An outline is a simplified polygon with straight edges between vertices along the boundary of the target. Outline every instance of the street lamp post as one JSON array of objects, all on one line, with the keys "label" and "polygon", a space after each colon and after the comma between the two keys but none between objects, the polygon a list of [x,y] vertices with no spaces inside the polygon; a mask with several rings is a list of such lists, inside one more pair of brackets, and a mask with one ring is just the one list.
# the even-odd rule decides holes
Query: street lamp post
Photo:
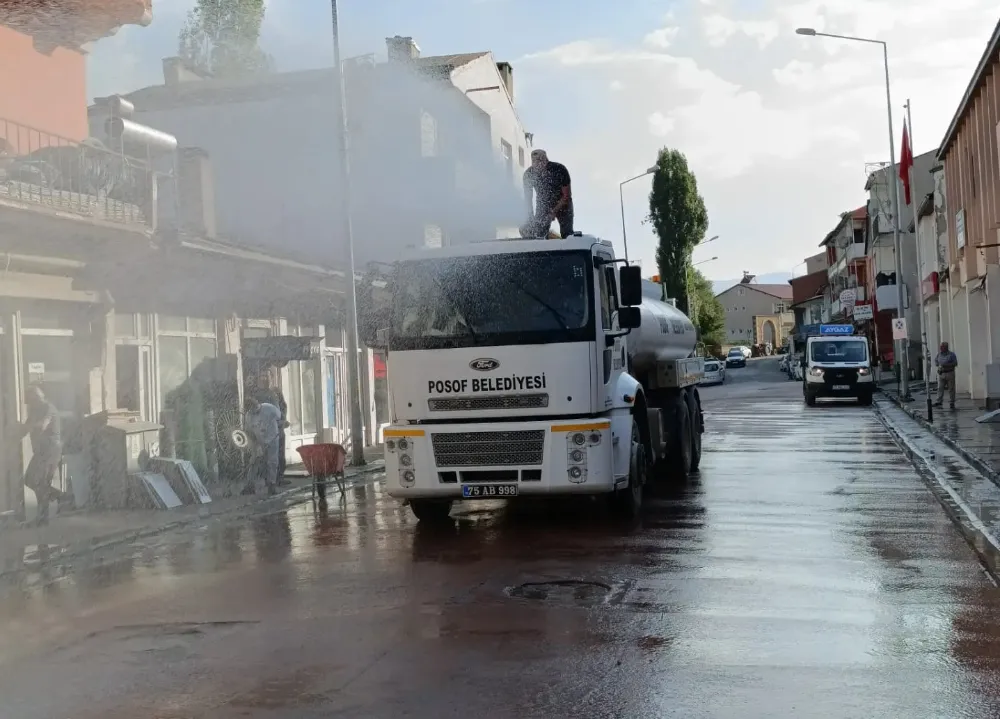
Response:
[{"label": "street lamp post", "polygon": [[627,236],[626,229],[626,223],[624,206],[623,191],[624,186],[629,183],[655,173],[658,168],[655,166],[649,168],[643,173],[625,180],[620,183],[620,202],[622,226],[624,250],[625,259],[628,260]]},{"label": "street lamp post", "polygon": [[336,133],[339,153],[337,165],[339,169],[340,227],[339,239],[347,241],[349,268],[349,290],[347,294],[347,321],[348,381],[350,397],[351,465],[358,466],[365,465],[363,427],[360,398],[361,387],[360,378],[355,265],[351,205],[348,130],[345,87],[341,57],[337,0],[331,0],[332,35],[337,93],[336,99],[339,104]]},{"label": "street lamp post", "polygon": [[[818,32],[812,28],[797,28],[796,33],[803,36],[824,37],[881,45],[883,51],[889,136],[890,162],[890,176],[886,180],[892,184],[893,191],[894,219],[893,225],[897,305],[897,316],[905,319],[904,310],[904,295],[902,281],[901,246],[899,225],[901,220],[898,181],[896,167],[893,124],[887,46],[886,41],[858,37]],[[900,359],[900,399],[909,399],[909,368],[907,339],[898,340],[897,355]]]},{"label": "street lamp post", "polygon": [[[717,256],[712,257],[695,263],[688,263],[688,267],[686,271],[685,284],[685,290],[687,298],[687,307],[689,318],[693,324],[696,320],[695,312],[690,289],[690,271],[696,266],[717,260]],[[703,244],[718,239],[718,235],[714,237],[699,244]]]}]

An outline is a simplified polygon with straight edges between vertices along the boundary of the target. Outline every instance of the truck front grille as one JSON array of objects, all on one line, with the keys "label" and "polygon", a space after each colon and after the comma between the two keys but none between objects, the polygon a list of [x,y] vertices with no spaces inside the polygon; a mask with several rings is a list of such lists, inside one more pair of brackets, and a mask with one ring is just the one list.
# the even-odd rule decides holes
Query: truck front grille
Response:
[{"label": "truck front grille", "polygon": [[545,393],[533,394],[480,396],[468,396],[428,399],[429,411],[461,411],[484,410],[529,409],[547,408],[549,404],[549,395]]},{"label": "truck front grille", "polygon": [[455,467],[537,465],[543,465],[544,430],[523,430],[517,431],[445,433],[433,433],[431,437],[435,460],[438,467]]},{"label": "truck front grille", "polygon": [[857,383],[858,375],[858,370],[854,368],[834,368],[832,369],[826,369],[824,373],[824,382],[827,386],[838,385],[853,385]]}]

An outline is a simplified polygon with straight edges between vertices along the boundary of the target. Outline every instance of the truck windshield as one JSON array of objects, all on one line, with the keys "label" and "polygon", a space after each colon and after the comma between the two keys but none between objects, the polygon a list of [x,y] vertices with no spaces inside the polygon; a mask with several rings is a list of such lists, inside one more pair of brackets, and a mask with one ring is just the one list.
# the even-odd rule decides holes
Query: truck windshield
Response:
[{"label": "truck windshield", "polygon": [[410,349],[473,345],[519,344],[583,341],[594,339],[591,300],[592,261],[589,253],[565,252],[469,256],[401,262],[397,276],[393,304],[392,349]]},{"label": "truck windshield", "polygon": [[816,342],[812,344],[811,353],[811,359],[815,362],[849,362],[854,363],[867,361],[867,342],[857,340],[838,340],[836,341]]}]

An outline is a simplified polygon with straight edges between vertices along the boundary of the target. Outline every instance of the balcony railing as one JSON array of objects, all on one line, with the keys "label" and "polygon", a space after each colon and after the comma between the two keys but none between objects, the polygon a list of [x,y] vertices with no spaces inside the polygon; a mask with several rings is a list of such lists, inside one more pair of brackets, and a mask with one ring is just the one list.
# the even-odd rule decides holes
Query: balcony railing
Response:
[{"label": "balcony railing", "polygon": [[157,176],[143,161],[109,150],[93,139],[81,143],[0,118],[0,202],[39,206],[59,212],[107,222],[152,227],[155,214],[153,207],[155,196],[153,185]]}]

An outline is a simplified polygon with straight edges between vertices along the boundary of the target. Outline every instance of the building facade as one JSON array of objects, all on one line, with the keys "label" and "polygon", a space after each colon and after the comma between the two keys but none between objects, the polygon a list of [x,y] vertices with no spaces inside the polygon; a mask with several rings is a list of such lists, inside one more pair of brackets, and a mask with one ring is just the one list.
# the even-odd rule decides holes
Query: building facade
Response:
[{"label": "building facade", "polygon": [[1000,401],[1000,243],[997,220],[1000,203],[1000,160],[998,156],[998,135],[1000,84],[997,71],[1000,64],[1000,27],[998,23],[938,149],[937,158],[943,165],[943,198],[935,191],[935,214],[939,213],[947,232],[946,271],[943,278],[942,321],[942,338],[950,342],[960,359],[956,380],[957,389],[986,406],[996,406]]},{"label": "building facade", "polygon": [[[769,342],[777,347],[782,343],[785,331],[784,326],[791,323],[790,307],[792,300],[792,290],[789,285],[765,284],[755,284],[745,278],[744,281],[718,294],[717,298],[724,308],[726,343],[730,345],[749,345]],[[756,321],[758,316],[762,318],[761,322]]]}]

